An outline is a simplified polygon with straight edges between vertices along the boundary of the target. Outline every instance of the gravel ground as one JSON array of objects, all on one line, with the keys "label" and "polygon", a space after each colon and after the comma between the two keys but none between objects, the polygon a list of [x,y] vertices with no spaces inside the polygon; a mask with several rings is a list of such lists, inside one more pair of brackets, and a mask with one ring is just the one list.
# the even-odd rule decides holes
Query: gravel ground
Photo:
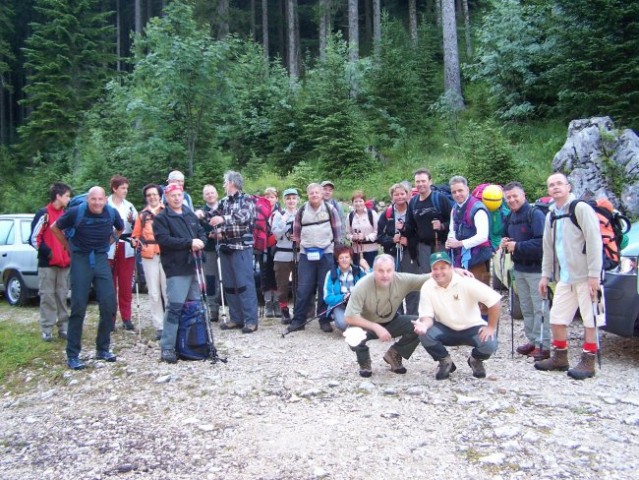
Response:
[{"label": "gravel ground", "polygon": [[[639,479],[639,342],[602,332],[603,366],[595,378],[580,382],[569,379],[564,372],[535,372],[530,359],[510,354],[510,320],[504,312],[500,328],[501,348],[487,364],[488,378],[474,379],[466,363],[469,347],[450,349],[458,369],[447,382],[434,380],[436,365],[420,346],[407,363],[407,375],[394,375],[381,359],[388,345],[370,341],[374,373],[370,379],[359,378],[354,356],[339,333],[323,334],[315,322],[305,330],[281,339],[282,327],[276,319],[263,320],[257,333],[250,335],[214,328],[218,348],[229,363],[181,362],[175,365],[159,364],[159,349],[149,328],[140,342],[136,333],[119,330],[113,334],[112,345],[119,361],[109,364],[91,360],[94,331],[85,332],[85,352],[90,367],[78,373],[63,368],[64,343],[60,342],[60,364],[42,365],[20,372],[21,394],[5,385],[0,387],[0,478],[25,480],[138,478],[151,479],[380,479],[405,478],[480,479],[568,478],[573,479]],[[578,360],[581,341],[581,324],[574,321],[571,330],[571,364]],[[516,342],[523,341],[521,322],[515,322]],[[95,325],[96,306],[90,307],[88,326]],[[25,309],[25,319],[36,321],[35,308]]]}]

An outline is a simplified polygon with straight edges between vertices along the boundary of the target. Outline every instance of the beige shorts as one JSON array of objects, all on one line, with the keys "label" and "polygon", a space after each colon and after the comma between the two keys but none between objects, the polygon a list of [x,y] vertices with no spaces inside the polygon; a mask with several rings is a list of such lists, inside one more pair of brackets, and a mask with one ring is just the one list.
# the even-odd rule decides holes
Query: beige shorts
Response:
[{"label": "beige shorts", "polygon": [[[585,328],[593,328],[595,325],[593,319],[593,307],[588,282],[586,281],[575,284],[569,284],[562,282],[558,282],[554,291],[552,307],[550,311],[550,324],[561,325],[569,325],[572,321],[576,313],[578,308]],[[597,327],[605,326],[605,315],[600,307],[597,312]],[[601,305],[605,304],[602,297]]]}]

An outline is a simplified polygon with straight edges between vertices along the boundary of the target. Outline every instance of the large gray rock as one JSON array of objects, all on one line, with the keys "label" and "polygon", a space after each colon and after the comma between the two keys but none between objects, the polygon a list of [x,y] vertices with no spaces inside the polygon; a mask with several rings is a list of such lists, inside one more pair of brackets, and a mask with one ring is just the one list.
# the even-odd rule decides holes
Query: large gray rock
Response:
[{"label": "large gray rock", "polygon": [[573,186],[573,191],[577,197],[588,192],[594,198],[608,197],[615,206],[632,217],[639,218],[639,138],[631,129],[618,130],[610,117],[594,117],[589,119],[572,120],[569,125],[567,140],[559,152],[555,155],[552,165],[553,170],[566,174]]}]

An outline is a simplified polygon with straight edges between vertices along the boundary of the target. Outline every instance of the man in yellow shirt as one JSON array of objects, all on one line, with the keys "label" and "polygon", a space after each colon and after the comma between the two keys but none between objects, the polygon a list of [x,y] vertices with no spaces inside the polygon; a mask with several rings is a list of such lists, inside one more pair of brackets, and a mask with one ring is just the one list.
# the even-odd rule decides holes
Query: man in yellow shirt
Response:
[{"label": "man in yellow shirt", "polygon": [[[414,330],[419,336],[421,343],[434,360],[440,362],[435,379],[440,380],[446,379],[456,368],[445,346],[468,345],[474,347],[468,359],[468,363],[477,379],[486,377],[483,361],[489,358],[497,350],[497,338],[496,331],[500,313],[500,295],[480,281],[474,278],[463,277],[454,272],[450,256],[445,252],[438,252],[430,255],[431,279],[425,282],[420,291],[419,319],[414,321]],[[488,322],[482,319],[479,303],[488,306]]]}]

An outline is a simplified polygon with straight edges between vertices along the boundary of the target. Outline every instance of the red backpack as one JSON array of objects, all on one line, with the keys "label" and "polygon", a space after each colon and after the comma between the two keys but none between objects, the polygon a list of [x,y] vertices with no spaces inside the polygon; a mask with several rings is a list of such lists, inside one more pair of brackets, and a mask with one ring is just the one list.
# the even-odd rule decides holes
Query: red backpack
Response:
[{"label": "red backpack", "polygon": [[275,235],[271,233],[269,219],[271,215],[272,211],[271,203],[265,197],[259,196],[254,196],[255,208],[256,212],[254,226],[254,249],[263,252],[277,243]]}]

